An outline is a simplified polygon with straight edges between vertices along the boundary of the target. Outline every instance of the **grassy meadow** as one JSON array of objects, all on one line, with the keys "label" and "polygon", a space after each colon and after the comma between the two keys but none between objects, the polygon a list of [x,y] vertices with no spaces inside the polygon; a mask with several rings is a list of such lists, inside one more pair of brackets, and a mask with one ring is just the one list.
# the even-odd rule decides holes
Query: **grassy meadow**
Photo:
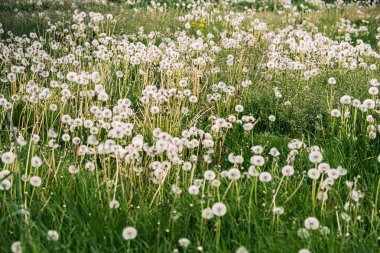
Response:
[{"label": "grassy meadow", "polygon": [[301,253],[380,252],[380,3],[309,0],[288,1],[246,0],[195,1],[95,0],[78,1],[32,0],[2,0],[0,7],[0,252],[26,253],[61,252],[164,252],[210,252],[214,253],[291,252]]}]

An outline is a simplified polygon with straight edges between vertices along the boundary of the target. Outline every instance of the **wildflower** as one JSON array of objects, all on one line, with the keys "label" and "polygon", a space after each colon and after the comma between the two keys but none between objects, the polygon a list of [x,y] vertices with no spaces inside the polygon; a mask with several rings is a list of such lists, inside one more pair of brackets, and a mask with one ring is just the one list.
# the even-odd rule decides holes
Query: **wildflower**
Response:
[{"label": "wildflower", "polygon": [[13,163],[16,157],[16,155],[12,152],[6,152],[2,154],[1,159],[4,164],[9,164]]},{"label": "wildflower", "polygon": [[57,231],[53,230],[49,230],[47,233],[47,239],[50,240],[54,241],[58,241],[59,237],[59,233]]},{"label": "wildflower", "polygon": [[300,228],[297,232],[297,236],[303,239],[305,239],[309,237],[309,233],[307,229],[304,228]]},{"label": "wildflower", "polygon": [[203,218],[208,220],[212,218],[213,218],[214,214],[211,208],[208,207],[208,208],[203,209],[202,212],[202,216]]},{"label": "wildflower", "polygon": [[338,179],[340,175],[339,171],[335,169],[330,169],[328,172],[328,177],[334,180]]},{"label": "wildflower", "polygon": [[315,230],[319,228],[319,222],[317,218],[313,217],[308,217],[304,222],[305,228],[311,230]]},{"label": "wildflower", "polygon": [[198,98],[197,97],[193,95],[194,96],[189,97],[189,101],[190,103],[194,103],[198,102]]},{"label": "wildflower", "polygon": [[215,203],[212,207],[212,211],[214,215],[221,217],[225,215],[227,211],[227,210],[226,206],[222,203],[220,202]]},{"label": "wildflower", "polygon": [[319,151],[313,151],[309,154],[309,158],[310,162],[314,163],[318,163],[322,162],[323,158],[322,153]]},{"label": "wildflower", "polygon": [[251,176],[258,177],[260,173],[256,170],[256,167],[252,165],[253,166],[250,166],[248,170],[248,174]]},{"label": "wildflower", "polygon": [[192,168],[192,164],[189,162],[184,162],[182,165],[182,169],[186,171],[190,171]]},{"label": "wildflower", "polygon": [[70,141],[71,138],[69,134],[63,134],[61,138],[62,140],[62,141],[66,142]]},{"label": "wildflower", "polygon": [[333,85],[337,84],[336,83],[336,79],[334,77],[330,77],[328,80],[328,84]]},{"label": "wildflower", "polygon": [[340,103],[343,105],[347,105],[351,104],[351,97],[347,95],[345,95],[340,98]]},{"label": "wildflower", "polygon": [[211,186],[215,187],[219,187],[221,184],[220,180],[216,179],[214,179],[213,181],[212,179]]},{"label": "wildflower", "polygon": [[181,247],[187,248],[190,244],[190,240],[186,238],[180,238],[178,242]]},{"label": "wildflower", "polygon": [[363,194],[355,190],[354,189],[351,193],[351,197],[354,201],[358,202],[360,198],[364,196]]},{"label": "wildflower", "polygon": [[374,100],[370,99],[367,99],[363,101],[362,105],[365,106],[366,109],[374,109],[376,104]]},{"label": "wildflower", "polygon": [[51,104],[49,107],[50,110],[52,111],[56,111],[58,108],[56,104]]},{"label": "wildflower", "polygon": [[320,229],[320,233],[323,235],[327,235],[330,234],[330,229],[328,227],[324,226],[323,225]]},{"label": "wildflower", "polygon": [[2,191],[6,190],[7,191],[8,189],[9,191],[12,185],[11,181],[7,179],[3,180],[2,181],[0,176],[0,190]]},{"label": "wildflower", "polygon": [[348,171],[346,171],[348,170],[342,167],[343,166],[339,166],[338,165],[337,170],[340,176],[342,176],[346,175]]},{"label": "wildflower", "polygon": [[264,151],[263,150],[262,146],[256,145],[258,146],[255,146],[251,147],[251,152],[255,154],[260,154]]},{"label": "wildflower", "polygon": [[123,238],[126,240],[132,240],[136,238],[137,236],[137,230],[133,227],[129,226],[125,228],[124,227],[122,234]]},{"label": "wildflower", "polygon": [[242,105],[236,105],[235,107],[235,111],[239,113],[239,112],[243,112],[244,108]]},{"label": "wildflower", "polygon": [[173,184],[171,188],[173,193],[179,195],[183,192],[182,191],[178,186],[174,185]]},{"label": "wildflower", "polygon": [[192,195],[198,195],[199,191],[199,187],[194,185],[191,185],[188,190],[189,194]]},{"label": "wildflower", "polygon": [[314,180],[317,180],[320,176],[320,172],[316,169],[310,169],[308,172],[309,179],[310,178]]},{"label": "wildflower", "polygon": [[251,156],[250,163],[256,166],[263,166],[265,162],[265,161],[264,157],[257,155],[252,157]]},{"label": "wildflower", "polygon": [[333,109],[331,112],[331,116],[334,117],[339,118],[341,116],[341,112],[337,109]]},{"label": "wildflower", "polygon": [[203,181],[203,179],[195,179],[194,182],[194,186],[200,187],[202,185]]},{"label": "wildflower", "polygon": [[368,91],[369,94],[372,95],[376,95],[380,92],[379,91],[377,87],[370,87]]},{"label": "wildflower", "polygon": [[280,152],[276,149],[278,148],[273,147],[272,149],[271,147],[269,154],[274,157],[278,157],[280,154]]},{"label": "wildflower", "polygon": [[271,181],[272,179],[272,177],[270,173],[268,172],[262,172],[261,174],[260,172],[259,179],[260,181],[266,183]]},{"label": "wildflower", "polygon": [[215,179],[216,175],[215,172],[211,171],[212,170],[208,170],[204,172],[204,179],[207,180],[211,181]]},{"label": "wildflower", "polygon": [[37,168],[38,168],[42,165],[42,161],[41,158],[37,157],[39,156],[34,156],[33,158],[32,156],[31,163],[32,167]]},{"label": "wildflower", "polygon": [[283,176],[292,176],[294,174],[294,170],[293,166],[289,165],[287,165],[282,168],[282,172]]},{"label": "wildflower", "polygon": [[67,73],[66,77],[68,81],[72,82],[76,82],[78,79],[78,75],[74,72],[70,72],[68,73]]},{"label": "wildflower", "polygon": [[81,143],[81,139],[78,137],[74,137],[72,140],[73,144],[78,145]]},{"label": "wildflower", "polygon": [[85,168],[89,171],[94,171],[95,169],[95,164],[93,162],[89,161],[87,163],[86,161]]},{"label": "wildflower", "polygon": [[114,199],[110,201],[109,205],[110,209],[117,209],[121,206],[120,205],[119,201],[118,201]]},{"label": "wildflower", "polygon": [[274,207],[272,211],[274,215],[275,214],[278,215],[282,215],[284,212],[284,208],[282,207]]},{"label": "wildflower", "polygon": [[350,221],[351,217],[346,213],[345,212],[341,213],[341,216],[343,220],[347,222]]},{"label": "wildflower", "polygon": [[30,178],[30,181],[29,181],[32,186],[36,187],[40,187],[42,183],[42,179],[38,176],[34,176]]},{"label": "wildflower", "polygon": [[354,99],[352,103],[352,106],[356,108],[358,108],[362,105],[361,104],[360,100],[356,99]]},{"label": "wildflower", "polygon": [[248,249],[243,246],[240,246],[236,251],[235,253],[249,253]]},{"label": "wildflower", "polygon": [[[319,191],[317,194],[317,199],[322,201],[326,201],[328,199],[328,195],[327,191]],[[322,189],[322,184],[321,187]]]},{"label": "wildflower", "polygon": [[40,138],[38,135],[34,134],[35,135],[32,135],[31,139],[32,143],[36,144],[37,143],[39,142]]},{"label": "wildflower", "polygon": [[189,79],[186,78],[184,78],[180,80],[179,85],[181,87],[186,87],[188,85],[187,80]]},{"label": "wildflower", "polygon": [[271,122],[275,122],[276,118],[276,116],[274,115],[270,115],[268,118],[269,121]]},{"label": "wildflower", "polygon": [[21,242],[17,241],[15,242],[11,245],[11,251],[14,253],[22,253],[22,249]]},{"label": "wildflower", "polygon": [[71,174],[75,174],[79,173],[79,168],[78,168],[74,165],[70,165],[68,171],[69,169],[69,173]]},{"label": "wildflower", "polygon": [[317,168],[320,173],[328,173],[330,170],[331,169],[329,164],[327,163],[320,163]]},{"label": "wildflower", "polygon": [[160,108],[157,106],[152,106],[150,110],[150,112],[154,115],[159,113],[160,112]]},{"label": "wildflower", "polygon": [[231,180],[238,180],[241,176],[240,170],[239,170],[235,168],[231,168],[228,172],[228,178]]}]

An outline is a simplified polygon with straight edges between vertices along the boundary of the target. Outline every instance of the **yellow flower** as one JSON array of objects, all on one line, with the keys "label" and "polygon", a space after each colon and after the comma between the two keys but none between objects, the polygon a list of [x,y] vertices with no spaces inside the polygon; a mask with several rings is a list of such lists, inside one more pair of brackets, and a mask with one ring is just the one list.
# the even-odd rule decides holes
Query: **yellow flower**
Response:
[{"label": "yellow flower", "polygon": [[197,22],[196,21],[192,22],[191,21],[191,25],[194,27],[197,27],[199,29],[204,29],[205,27],[205,25],[206,21],[202,19]]}]

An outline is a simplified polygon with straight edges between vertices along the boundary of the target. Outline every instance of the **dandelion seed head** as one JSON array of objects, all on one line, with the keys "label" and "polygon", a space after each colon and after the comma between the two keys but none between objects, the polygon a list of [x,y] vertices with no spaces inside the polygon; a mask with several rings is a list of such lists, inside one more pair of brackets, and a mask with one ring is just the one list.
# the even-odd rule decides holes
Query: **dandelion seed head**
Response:
[{"label": "dandelion seed head", "polygon": [[125,240],[134,240],[137,236],[137,230],[133,227],[129,226],[125,228],[124,228],[122,232],[122,235]]},{"label": "dandelion seed head", "polygon": [[59,239],[59,233],[57,231],[53,230],[49,230],[47,233],[47,239],[53,241],[58,241]]},{"label": "dandelion seed head", "polygon": [[227,213],[227,209],[225,205],[226,204],[220,203],[222,202],[218,202],[214,204],[213,203],[212,210],[213,214],[216,216],[222,217],[223,216]]},{"label": "dandelion seed head", "polygon": [[12,243],[11,247],[11,251],[14,253],[21,253],[23,252],[21,242],[17,241],[13,243]]},{"label": "dandelion seed head", "polygon": [[304,224],[305,228],[311,230],[315,230],[319,228],[319,222],[317,218],[313,217],[309,217],[305,219]]},{"label": "dandelion seed head", "polygon": [[32,176],[29,181],[32,186],[36,187],[40,187],[42,183],[42,179],[38,176]]}]

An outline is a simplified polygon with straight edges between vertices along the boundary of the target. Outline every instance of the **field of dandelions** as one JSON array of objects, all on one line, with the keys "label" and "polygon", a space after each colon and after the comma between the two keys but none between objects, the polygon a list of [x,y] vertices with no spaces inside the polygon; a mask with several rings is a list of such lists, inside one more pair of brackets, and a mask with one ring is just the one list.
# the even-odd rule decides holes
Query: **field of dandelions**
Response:
[{"label": "field of dandelions", "polygon": [[164,1],[104,0],[1,0],[0,9],[0,252],[26,253],[63,252],[212,252],[292,252],[299,253],[380,252],[380,5],[375,1],[358,3],[277,0]]}]

